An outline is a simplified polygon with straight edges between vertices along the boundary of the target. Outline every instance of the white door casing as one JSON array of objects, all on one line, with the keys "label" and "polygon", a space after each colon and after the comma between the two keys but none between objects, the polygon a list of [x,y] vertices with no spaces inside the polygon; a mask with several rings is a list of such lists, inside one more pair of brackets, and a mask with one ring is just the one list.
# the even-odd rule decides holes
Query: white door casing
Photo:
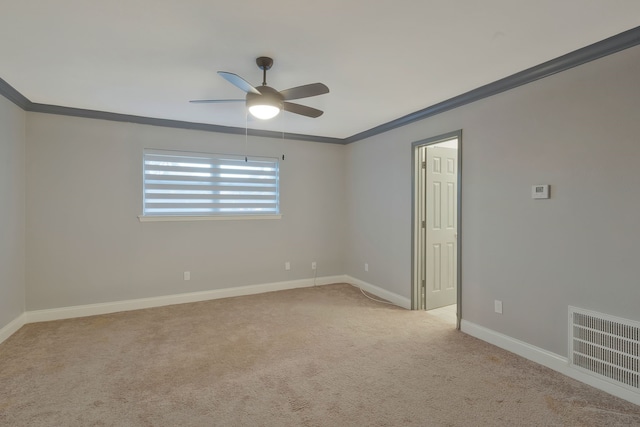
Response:
[{"label": "white door casing", "polygon": [[417,156],[416,173],[415,214],[418,221],[415,227],[416,232],[416,236],[414,249],[417,262],[415,271],[418,290],[417,297],[417,304],[414,308],[421,310],[426,310],[426,251],[426,198],[427,194],[426,189],[426,147],[422,146],[417,149]]}]

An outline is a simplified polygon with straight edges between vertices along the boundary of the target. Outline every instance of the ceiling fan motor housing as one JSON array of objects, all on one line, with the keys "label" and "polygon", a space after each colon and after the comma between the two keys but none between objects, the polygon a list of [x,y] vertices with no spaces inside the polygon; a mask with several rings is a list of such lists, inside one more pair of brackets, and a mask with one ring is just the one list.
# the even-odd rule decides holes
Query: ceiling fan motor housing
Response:
[{"label": "ceiling fan motor housing", "polygon": [[271,105],[277,107],[281,110],[283,109],[283,103],[284,99],[282,95],[276,90],[268,86],[258,86],[256,89],[261,93],[260,95],[249,92],[247,93],[246,98],[247,107],[250,107],[254,105]]}]

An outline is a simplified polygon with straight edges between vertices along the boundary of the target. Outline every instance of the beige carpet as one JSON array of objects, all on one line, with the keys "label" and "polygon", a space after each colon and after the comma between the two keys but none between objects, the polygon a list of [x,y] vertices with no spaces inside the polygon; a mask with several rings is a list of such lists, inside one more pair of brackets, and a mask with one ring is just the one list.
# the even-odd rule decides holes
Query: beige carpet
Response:
[{"label": "beige carpet", "polygon": [[340,284],[76,319],[27,325],[0,346],[0,426],[457,426],[569,426],[640,425],[640,407],[611,396],[452,329],[451,325],[425,312],[413,312],[371,301],[350,285]]}]

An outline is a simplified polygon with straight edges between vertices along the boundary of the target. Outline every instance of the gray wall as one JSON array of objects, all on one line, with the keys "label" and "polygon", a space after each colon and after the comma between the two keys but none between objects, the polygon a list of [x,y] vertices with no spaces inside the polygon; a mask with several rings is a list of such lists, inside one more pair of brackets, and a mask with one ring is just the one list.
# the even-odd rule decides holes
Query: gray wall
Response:
[{"label": "gray wall", "polygon": [[0,329],[21,315],[25,309],[25,130],[25,112],[0,95]]},{"label": "gray wall", "polygon": [[[640,77],[640,47],[636,47],[513,90],[348,146],[347,157],[348,243],[346,273],[409,298],[411,290],[411,142],[462,129],[462,171],[463,319],[561,355],[567,355],[567,305],[572,305],[640,321]],[[532,184],[551,184],[551,200],[531,200],[530,193]],[[493,299],[504,301],[504,315],[494,314]],[[363,272],[363,262],[369,262],[369,273]]]},{"label": "gray wall", "polygon": [[[27,309],[32,310],[115,301],[300,279],[312,277],[311,262],[318,261],[318,276],[344,274],[345,220],[344,146],[249,137],[248,148],[251,155],[285,156],[280,169],[282,220],[162,222],[138,222],[142,204],[142,149],[148,147],[226,153],[244,153],[245,137],[240,136],[32,113],[27,114]],[[191,281],[183,281],[183,273],[191,270]],[[292,271],[284,271],[284,261],[291,261]]]}]

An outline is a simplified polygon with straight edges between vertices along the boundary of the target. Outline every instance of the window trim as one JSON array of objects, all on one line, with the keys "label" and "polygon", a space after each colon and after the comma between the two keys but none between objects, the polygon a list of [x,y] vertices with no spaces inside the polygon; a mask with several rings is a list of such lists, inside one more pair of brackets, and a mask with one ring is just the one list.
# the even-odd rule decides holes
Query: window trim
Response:
[{"label": "window trim", "polygon": [[239,220],[273,220],[282,218],[282,214],[255,214],[253,215],[223,215],[201,216],[167,216],[169,215],[161,216],[139,215],[138,218],[140,222],[164,222],[194,221]]}]

